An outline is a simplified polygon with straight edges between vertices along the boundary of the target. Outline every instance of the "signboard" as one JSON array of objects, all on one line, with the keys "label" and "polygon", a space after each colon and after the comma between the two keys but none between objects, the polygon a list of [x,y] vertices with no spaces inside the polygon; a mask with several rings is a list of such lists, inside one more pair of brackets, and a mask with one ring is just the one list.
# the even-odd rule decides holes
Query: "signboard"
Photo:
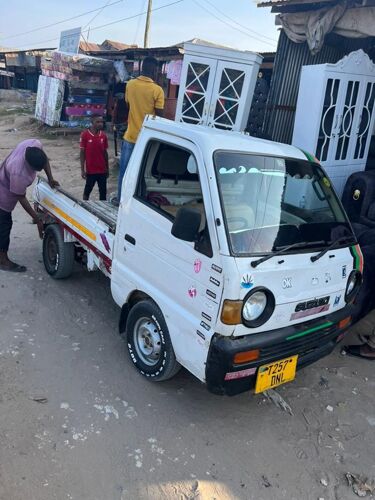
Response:
[{"label": "signboard", "polygon": [[77,54],[79,51],[79,46],[81,34],[81,27],[63,31],[62,31],[60,36],[59,51],[73,54]]}]

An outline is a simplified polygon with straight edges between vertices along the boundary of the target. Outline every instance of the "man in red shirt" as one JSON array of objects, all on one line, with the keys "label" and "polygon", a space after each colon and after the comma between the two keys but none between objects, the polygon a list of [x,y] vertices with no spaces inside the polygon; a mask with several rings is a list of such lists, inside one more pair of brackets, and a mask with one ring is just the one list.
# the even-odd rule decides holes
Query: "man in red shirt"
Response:
[{"label": "man in red shirt", "polygon": [[107,180],[109,174],[108,163],[108,140],[106,135],[103,131],[104,121],[102,116],[94,115],[91,120],[91,127],[87,130],[81,133],[80,142],[80,152],[81,174],[82,178],[86,180],[83,196],[83,200],[88,200],[94,186],[98,184],[100,200],[106,200]]}]

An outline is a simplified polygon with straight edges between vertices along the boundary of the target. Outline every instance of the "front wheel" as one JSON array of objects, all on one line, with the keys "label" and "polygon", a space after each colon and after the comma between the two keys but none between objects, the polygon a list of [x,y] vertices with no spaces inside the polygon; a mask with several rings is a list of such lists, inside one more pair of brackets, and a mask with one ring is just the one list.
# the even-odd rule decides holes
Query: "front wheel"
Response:
[{"label": "front wheel", "polygon": [[64,242],[63,234],[60,228],[57,224],[51,224],[46,228],[43,240],[43,261],[47,273],[55,279],[61,279],[66,278],[71,275],[74,263],[74,244]]},{"label": "front wheel", "polygon": [[158,306],[150,300],[145,300],[136,304],[130,311],[127,321],[126,331],[127,343],[129,354],[135,366],[144,377],[151,378],[156,381],[163,381],[171,378],[178,372],[181,367],[176,359],[165,320]]}]

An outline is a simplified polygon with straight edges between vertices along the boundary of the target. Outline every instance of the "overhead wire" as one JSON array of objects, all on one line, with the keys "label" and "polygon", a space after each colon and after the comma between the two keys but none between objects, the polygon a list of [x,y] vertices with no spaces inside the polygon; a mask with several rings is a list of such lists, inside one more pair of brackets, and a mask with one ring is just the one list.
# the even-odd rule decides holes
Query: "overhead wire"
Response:
[{"label": "overhead wire", "polygon": [[270,46],[275,47],[276,41],[273,43],[263,40],[254,35],[252,35],[245,31],[239,28],[237,28],[228,22],[223,19],[222,19],[214,13],[212,12],[203,5],[196,0],[192,0],[195,4],[215,18],[224,24],[230,27],[234,30],[238,31],[242,33],[250,38],[252,38],[264,44],[266,44]]},{"label": "overhead wire", "polygon": [[[31,30],[13,35],[2,37],[1,38],[2,40],[6,39],[5,40],[21,36],[35,32],[67,22],[97,11],[102,11],[104,7],[98,7],[100,8],[93,9],[85,12],[57,22],[35,28]],[[104,8],[123,2],[123,0],[117,0],[105,6]]]},{"label": "overhead wire", "polygon": [[[90,32],[96,30],[121,22],[139,17],[139,16],[146,15],[148,11],[144,11],[137,14],[120,19],[119,20],[108,23],[98,26],[91,28]],[[186,0],[177,0],[175,1],[155,8],[150,12],[155,12],[182,2]],[[44,40],[36,42],[33,45],[49,42],[53,41],[57,41],[60,39],[55,37],[47,40]],[[30,48],[29,44],[18,48],[22,48],[25,47]],[[84,30],[85,34],[88,30]],[[36,50],[38,49],[34,49],[32,50]]]},{"label": "overhead wire", "polygon": [[102,7],[92,18],[83,28],[84,29],[85,29],[90,26],[93,21],[100,15],[103,10],[107,7],[111,0],[108,0],[107,3],[102,6]]},{"label": "overhead wire", "polygon": [[277,40],[262,34],[240,23],[220,9],[209,0],[203,0],[210,5],[223,16],[227,18],[235,24],[248,31],[256,35],[269,40],[277,44]]}]

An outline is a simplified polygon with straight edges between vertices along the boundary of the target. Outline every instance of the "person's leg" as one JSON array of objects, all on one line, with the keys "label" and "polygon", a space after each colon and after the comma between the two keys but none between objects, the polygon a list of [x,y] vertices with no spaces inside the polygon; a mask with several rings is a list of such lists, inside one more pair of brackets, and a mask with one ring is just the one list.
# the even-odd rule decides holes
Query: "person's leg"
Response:
[{"label": "person's leg", "polygon": [[83,200],[88,200],[96,181],[95,174],[87,174],[86,179],[86,181],[83,194]]},{"label": "person's leg", "polygon": [[367,339],[367,345],[372,349],[375,351],[375,328],[374,328],[371,334]]},{"label": "person's leg", "polygon": [[375,360],[375,329],[373,329],[371,334],[367,336],[361,336],[360,339],[364,343],[361,345],[349,345],[345,347],[345,352],[349,355],[366,359],[371,360]]},{"label": "person's leg", "polygon": [[118,200],[116,201],[120,202],[121,198],[122,183],[125,172],[131,156],[132,152],[134,148],[134,144],[124,140],[122,145],[120,163],[119,175],[118,184]]},{"label": "person's leg", "polygon": [[6,271],[21,272],[26,271],[26,267],[17,264],[8,259],[8,252],[10,241],[10,234],[12,227],[12,217],[10,212],[7,212],[0,209],[0,270]]},{"label": "person's leg", "polygon": [[99,199],[103,201],[105,201],[107,196],[107,175],[105,174],[98,174],[97,176],[97,180],[99,192]]}]

